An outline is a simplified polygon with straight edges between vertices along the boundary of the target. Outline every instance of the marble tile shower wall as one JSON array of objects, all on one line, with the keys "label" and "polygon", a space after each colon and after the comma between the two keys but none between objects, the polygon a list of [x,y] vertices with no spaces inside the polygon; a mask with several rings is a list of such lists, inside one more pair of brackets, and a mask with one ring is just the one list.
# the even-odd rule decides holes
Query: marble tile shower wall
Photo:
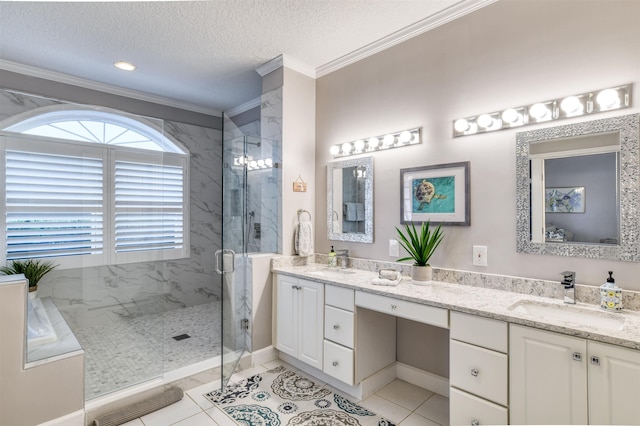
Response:
[{"label": "marble tile shower wall", "polygon": [[[490,274],[479,273],[467,271],[445,269],[433,267],[434,281],[466,285],[525,294],[558,299],[564,299],[564,290],[558,281],[554,281]],[[383,269],[392,269],[399,270],[405,276],[410,276],[411,264],[406,264],[365,259],[349,258],[349,264],[351,268],[360,269],[374,272]],[[599,287],[576,284],[576,301],[595,305],[600,303]],[[301,258],[297,256],[277,256],[272,259],[272,266],[301,266],[307,264],[307,258]],[[640,311],[640,292],[623,290],[623,307],[629,310]],[[322,265],[327,265],[327,255],[316,253],[313,262]]]},{"label": "marble tile shower wall", "polygon": [[283,159],[282,154],[282,87],[261,95],[261,136],[264,142],[263,151],[271,153],[274,165],[271,173],[266,179],[262,178],[261,189],[262,193],[260,218],[262,230],[261,243],[261,252],[282,253],[282,239],[278,236],[282,228],[282,212],[280,208],[280,202],[283,188],[281,167],[275,167],[282,164]]},{"label": "marble tile shower wall", "polygon": [[[191,306],[220,300],[219,280],[214,280],[214,249],[221,246],[222,231],[221,178],[222,133],[217,130],[165,120],[164,131],[184,144],[191,153],[190,162],[190,258],[167,261],[80,268],[53,271],[45,279],[38,294],[43,297],[52,297],[70,325],[90,326],[109,321],[111,315],[135,315],[141,313],[154,313],[167,309]],[[37,108],[62,103],[54,100],[0,90],[0,120]]]}]

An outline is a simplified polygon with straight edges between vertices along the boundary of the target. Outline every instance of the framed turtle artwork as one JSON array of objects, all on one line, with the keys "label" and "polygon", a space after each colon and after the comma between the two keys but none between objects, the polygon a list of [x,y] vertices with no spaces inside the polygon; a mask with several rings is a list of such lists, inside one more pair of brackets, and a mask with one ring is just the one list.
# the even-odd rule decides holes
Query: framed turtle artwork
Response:
[{"label": "framed turtle artwork", "polygon": [[470,226],[470,181],[469,172],[470,162],[452,163],[402,169],[400,170],[401,190],[401,223],[416,223],[429,221],[433,224]]}]

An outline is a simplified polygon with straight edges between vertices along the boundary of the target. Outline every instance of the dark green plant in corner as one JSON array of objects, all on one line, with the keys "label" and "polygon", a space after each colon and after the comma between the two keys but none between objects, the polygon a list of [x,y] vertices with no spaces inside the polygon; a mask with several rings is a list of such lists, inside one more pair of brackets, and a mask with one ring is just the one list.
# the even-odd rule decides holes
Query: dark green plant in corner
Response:
[{"label": "dark green plant in corner", "polygon": [[29,259],[21,260],[12,260],[10,265],[0,267],[0,273],[5,275],[24,274],[29,281],[29,287],[30,291],[37,289],[37,286],[42,277],[57,267],[57,265],[51,262],[38,259]]},{"label": "dark green plant in corner", "polygon": [[414,260],[416,266],[429,266],[429,260],[444,237],[439,224],[434,231],[430,231],[430,221],[422,222],[419,232],[413,223],[409,224],[405,224],[405,233],[397,227],[396,228],[400,241],[401,246],[408,252],[410,256],[399,259],[396,261]]}]

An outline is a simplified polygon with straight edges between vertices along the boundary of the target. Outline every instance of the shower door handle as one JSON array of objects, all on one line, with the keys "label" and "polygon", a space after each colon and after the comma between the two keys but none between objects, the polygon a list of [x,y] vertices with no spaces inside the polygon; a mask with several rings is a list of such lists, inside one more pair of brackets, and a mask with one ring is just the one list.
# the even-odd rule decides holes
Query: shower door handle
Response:
[{"label": "shower door handle", "polygon": [[[216,273],[223,275],[235,272],[235,252],[230,249],[220,249],[215,252],[216,264]],[[231,255],[231,270],[224,270],[224,255]]]}]

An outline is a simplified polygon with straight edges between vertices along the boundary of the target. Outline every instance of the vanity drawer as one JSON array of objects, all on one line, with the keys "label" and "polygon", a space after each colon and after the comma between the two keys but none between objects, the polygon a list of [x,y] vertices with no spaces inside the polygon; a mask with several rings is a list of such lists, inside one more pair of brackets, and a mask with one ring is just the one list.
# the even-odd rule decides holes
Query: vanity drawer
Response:
[{"label": "vanity drawer", "polygon": [[325,304],[343,309],[349,311],[354,312],[354,290],[342,287],[335,286],[329,285],[325,285]]},{"label": "vanity drawer", "polygon": [[385,296],[357,291],[355,298],[356,307],[357,306],[423,323],[433,325],[444,328],[449,328],[448,315],[449,310],[397,299]]},{"label": "vanity drawer", "polygon": [[508,409],[454,388],[451,388],[449,396],[450,412],[450,425],[508,425]]},{"label": "vanity drawer", "polygon": [[353,350],[326,340],[324,340],[324,360],[323,371],[327,374],[341,381],[350,385],[353,385],[354,370],[354,352]]},{"label": "vanity drawer", "polygon": [[325,306],[324,338],[353,349],[354,343],[354,313],[329,306]]},{"label": "vanity drawer", "polygon": [[507,405],[508,385],[508,355],[457,341],[450,340],[450,385],[503,405]]},{"label": "vanity drawer", "polygon": [[508,331],[506,322],[461,313],[452,311],[450,319],[450,338],[494,350],[506,353],[508,352]]}]

